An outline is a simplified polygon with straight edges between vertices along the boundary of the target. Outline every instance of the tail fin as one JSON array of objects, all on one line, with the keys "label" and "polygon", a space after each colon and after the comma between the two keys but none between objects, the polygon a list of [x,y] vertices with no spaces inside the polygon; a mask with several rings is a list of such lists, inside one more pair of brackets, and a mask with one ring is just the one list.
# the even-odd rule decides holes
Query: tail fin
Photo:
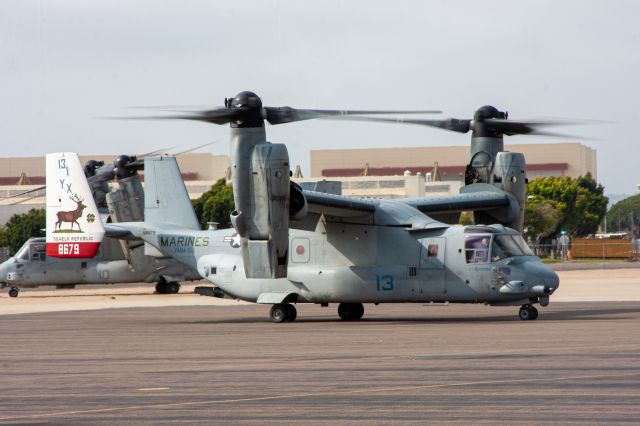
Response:
[{"label": "tail fin", "polygon": [[193,208],[175,157],[170,156],[145,157],[145,222],[170,224],[199,231],[200,226]]},{"label": "tail fin", "polygon": [[94,200],[77,153],[54,153],[46,155],[46,252],[48,256],[66,258],[90,258],[96,255],[104,235],[104,229]]}]

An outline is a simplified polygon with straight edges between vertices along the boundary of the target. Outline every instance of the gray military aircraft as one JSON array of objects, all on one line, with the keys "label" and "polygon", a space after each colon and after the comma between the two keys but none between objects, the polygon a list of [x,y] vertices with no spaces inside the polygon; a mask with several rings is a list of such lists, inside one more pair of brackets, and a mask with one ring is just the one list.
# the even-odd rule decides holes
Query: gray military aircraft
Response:
[{"label": "gray military aircraft", "polygon": [[[30,239],[17,251],[16,255],[0,264],[0,288],[10,287],[9,293],[10,297],[17,297],[21,288],[31,288],[43,286],[55,286],[59,288],[73,288],[77,285],[88,284],[108,284],[141,282],[156,283],[156,292],[161,293],[177,293],[180,288],[180,281],[200,280],[200,276],[194,271],[170,259],[144,259],[143,249],[131,252],[131,262],[126,259],[118,240],[106,238],[95,257],[90,259],[64,259],[47,256],[45,248],[45,238],[37,237]],[[138,265],[134,269],[131,263]]]},{"label": "gray military aircraft", "polygon": [[[45,238],[31,238],[17,251],[16,255],[0,264],[0,288],[10,287],[9,293],[10,297],[18,297],[20,289],[51,285],[61,288],[70,288],[83,284],[107,284],[145,282],[156,283],[156,291],[160,294],[179,293],[180,281],[189,281],[201,279],[198,273],[173,259],[144,256],[144,246],[142,240],[126,240],[106,239],[94,259],[61,259],[45,255]],[[144,193],[138,172],[144,165],[142,158],[123,155],[116,158],[113,164],[106,164],[91,160],[84,165],[84,173],[90,182],[91,196],[99,207],[99,217],[108,222],[144,220]],[[75,211],[82,217],[82,200],[77,199]],[[118,189],[111,191],[106,182],[114,180],[118,183]]]},{"label": "gray military aircraft", "polygon": [[[427,197],[399,200],[364,200],[305,191],[290,181],[289,160],[285,145],[267,143],[263,123],[280,124],[315,118],[359,119],[382,121],[396,120],[357,115],[380,113],[375,111],[303,110],[286,107],[263,107],[260,98],[252,92],[242,92],[232,99],[225,99],[225,108],[190,112],[168,117],[231,125],[231,156],[235,209],[231,219],[236,231],[192,231],[195,220],[175,161],[168,157],[147,157],[147,183],[154,192],[145,199],[145,222],[106,225],[107,234],[142,238],[150,249],[173,257],[194,268],[217,287],[200,291],[216,296],[227,296],[272,305],[271,319],[278,322],[295,320],[296,310],[291,303],[339,303],[338,312],[342,319],[359,319],[364,314],[362,302],[439,302],[484,303],[495,305],[520,305],[520,319],[535,319],[538,314],[533,304],[545,305],[559,284],[557,275],[533,255],[517,232],[502,225],[450,226],[429,216],[454,214],[463,210],[483,211],[492,220],[518,224],[523,210],[518,195],[499,187],[503,182],[524,182],[524,161],[507,161],[487,169],[496,175],[489,184],[474,178],[466,188],[468,193],[446,197]],[[499,157],[503,134],[518,133],[497,128],[497,121],[506,119],[477,114],[476,120],[467,122],[467,130],[473,127],[475,143],[488,146],[471,154],[480,156]],[[60,206],[54,203],[49,210],[47,248],[61,256],[89,254],[102,238],[103,229],[94,228],[85,244],[51,234],[54,227],[53,214]],[[69,154],[52,154],[46,163],[54,165]],[[532,129],[549,123],[512,123]],[[483,171],[477,168],[467,171],[472,177]]]}]

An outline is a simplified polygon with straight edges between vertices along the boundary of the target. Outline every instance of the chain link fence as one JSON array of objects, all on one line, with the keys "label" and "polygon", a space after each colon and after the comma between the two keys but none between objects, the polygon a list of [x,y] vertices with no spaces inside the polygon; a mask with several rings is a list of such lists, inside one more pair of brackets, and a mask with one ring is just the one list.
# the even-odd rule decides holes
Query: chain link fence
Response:
[{"label": "chain link fence", "polygon": [[553,244],[530,244],[531,248],[537,256],[548,262],[625,262],[637,262],[639,259],[639,244],[637,239],[572,239],[569,245]]}]

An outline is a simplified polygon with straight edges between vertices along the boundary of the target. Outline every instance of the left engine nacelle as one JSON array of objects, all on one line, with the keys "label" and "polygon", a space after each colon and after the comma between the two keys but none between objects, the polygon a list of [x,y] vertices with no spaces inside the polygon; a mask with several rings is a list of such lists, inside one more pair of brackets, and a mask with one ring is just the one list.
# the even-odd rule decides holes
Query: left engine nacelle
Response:
[{"label": "left engine nacelle", "polygon": [[[238,143],[238,155],[234,157],[235,179],[244,180],[242,187],[249,189],[245,193],[238,191],[234,192],[236,208],[231,215],[231,222],[241,238],[241,250],[247,278],[282,278],[287,276],[289,218],[290,212],[290,177],[289,156],[285,145],[265,142],[249,145],[246,138]],[[242,186],[237,184],[234,189]]]},{"label": "left engine nacelle", "polygon": [[[480,211],[474,211],[474,217],[475,223],[482,223],[486,224],[495,223],[499,223],[516,230],[522,233],[524,218],[524,210],[526,195],[526,162],[523,154],[502,151],[496,154],[495,159],[488,182],[492,186],[504,192],[508,197],[510,202],[508,206],[492,210]],[[479,183],[484,183],[481,179]]]}]

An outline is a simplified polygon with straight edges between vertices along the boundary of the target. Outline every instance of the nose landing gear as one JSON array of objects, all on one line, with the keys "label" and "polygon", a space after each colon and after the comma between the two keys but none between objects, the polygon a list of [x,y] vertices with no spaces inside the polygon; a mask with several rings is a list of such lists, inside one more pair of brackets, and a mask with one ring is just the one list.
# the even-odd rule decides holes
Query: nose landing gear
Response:
[{"label": "nose landing gear", "polygon": [[519,318],[522,320],[533,320],[537,319],[538,315],[538,310],[533,306],[529,304],[526,304],[521,307],[519,311]]},{"label": "nose landing gear", "polygon": [[9,296],[13,298],[18,297],[19,292],[19,288],[15,287],[12,287],[9,292]]}]

